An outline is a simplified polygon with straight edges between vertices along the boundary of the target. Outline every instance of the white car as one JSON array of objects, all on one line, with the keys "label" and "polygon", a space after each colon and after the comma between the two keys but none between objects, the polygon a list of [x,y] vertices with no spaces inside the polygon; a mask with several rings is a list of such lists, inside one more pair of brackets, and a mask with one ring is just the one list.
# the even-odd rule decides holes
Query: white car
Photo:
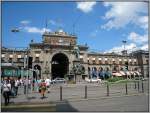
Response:
[{"label": "white car", "polygon": [[96,83],[94,82],[99,83],[101,82],[101,79],[96,78],[88,79],[90,78],[85,78],[85,82],[86,81],[90,83]]},{"label": "white car", "polygon": [[63,78],[56,78],[50,82],[53,84],[56,83],[66,83],[66,80]]}]

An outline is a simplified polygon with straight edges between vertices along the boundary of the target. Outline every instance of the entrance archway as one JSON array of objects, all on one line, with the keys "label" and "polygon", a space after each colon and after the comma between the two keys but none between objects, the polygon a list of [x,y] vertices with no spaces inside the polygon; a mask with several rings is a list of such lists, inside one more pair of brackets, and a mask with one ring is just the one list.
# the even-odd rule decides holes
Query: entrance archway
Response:
[{"label": "entrance archway", "polygon": [[68,58],[65,54],[61,53],[59,53],[55,54],[52,58],[52,65],[51,63],[52,69],[51,68],[52,75],[52,79],[53,79],[57,78],[55,77],[64,78],[64,76],[68,73],[69,67],[69,62]]}]

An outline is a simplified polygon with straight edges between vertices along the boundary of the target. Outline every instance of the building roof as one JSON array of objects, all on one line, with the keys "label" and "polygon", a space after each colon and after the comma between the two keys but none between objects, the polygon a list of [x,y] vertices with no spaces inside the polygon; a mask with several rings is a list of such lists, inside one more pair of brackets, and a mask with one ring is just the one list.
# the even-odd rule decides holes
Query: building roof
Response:
[{"label": "building roof", "polygon": [[129,54],[134,54],[132,55],[137,54],[144,54],[149,55],[149,51],[142,50],[139,50],[135,51]]},{"label": "building roof", "polygon": [[72,34],[69,34],[65,32],[61,29],[55,32],[44,32],[43,36],[55,37],[59,37],[72,38],[77,38],[77,36]]}]

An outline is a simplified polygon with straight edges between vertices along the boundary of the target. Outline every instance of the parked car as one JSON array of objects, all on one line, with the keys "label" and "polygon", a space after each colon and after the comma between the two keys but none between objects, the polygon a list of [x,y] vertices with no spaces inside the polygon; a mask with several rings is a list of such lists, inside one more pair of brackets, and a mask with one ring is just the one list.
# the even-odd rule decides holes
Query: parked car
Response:
[{"label": "parked car", "polygon": [[91,83],[96,83],[94,82],[99,83],[101,82],[101,79],[95,78],[90,78],[92,79],[86,78],[85,77],[85,81]]},{"label": "parked car", "polygon": [[56,78],[50,82],[53,84],[58,83],[66,83],[66,80],[63,78]]}]

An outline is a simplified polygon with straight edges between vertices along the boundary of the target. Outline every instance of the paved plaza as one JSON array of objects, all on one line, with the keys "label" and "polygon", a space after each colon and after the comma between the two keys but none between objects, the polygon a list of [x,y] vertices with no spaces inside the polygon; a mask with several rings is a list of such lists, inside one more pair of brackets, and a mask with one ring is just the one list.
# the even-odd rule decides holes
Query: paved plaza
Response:
[{"label": "paved plaza", "polygon": [[[50,93],[46,93],[46,97],[43,99],[41,99],[41,95],[37,92],[31,92],[30,90],[28,95],[24,95],[23,92],[23,88],[19,88],[19,93],[17,97],[13,98],[11,98],[10,102],[10,106],[21,104],[28,104],[32,106],[33,105],[39,103],[39,104],[43,103],[43,105],[47,106],[47,102],[49,104],[48,108],[50,108],[53,106],[51,110],[49,111],[148,111],[148,104],[149,106],[148,99],[148,81],[144,81],[144,93],[142,93],[141,85],[141,81],[139,85],[139,89],[138,91],[138,86],[136,83],[136,90],[135,88],[135,84],[133,83],[128,83],[128,94],[126,94],[125,85],[125,83],[115,84],[110,85],[109,96],[107,96],[107,93],[106,84],[88,83],[68,84],[62,84],[52,85],[51,87],[51,91]],[[62,86],[62,101],[60,101],[60,86]],[[85,98],[85,86],[87,86],[87,98]],[[2,104],[4,101],[3,96],[2,98]],[[47,108],[42,108],[45,109]]]}]

